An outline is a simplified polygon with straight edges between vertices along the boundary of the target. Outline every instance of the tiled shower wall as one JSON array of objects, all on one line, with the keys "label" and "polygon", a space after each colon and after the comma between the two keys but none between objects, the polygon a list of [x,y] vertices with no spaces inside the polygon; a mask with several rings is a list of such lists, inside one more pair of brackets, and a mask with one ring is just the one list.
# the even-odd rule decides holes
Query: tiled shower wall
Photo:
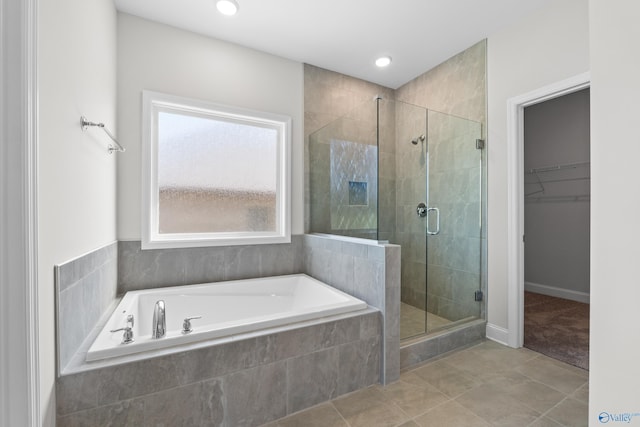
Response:
[{"label": "tiled shower wall", "polygon": [[[313,178],[318,184],[326,183],[327,178],[320,169],[311,166],[309,136],[322,128],[339,120],[337,134],[345,136],[345,140],[353,139],[367,144],[375,144],[375,131],[376,120],[375,97],[380,96],[386,99],[393,99],[394,91],[388,88],[338,73],[310,65],[304,64],[304,119],[305,153],[305,231],[317,231],[317,227],[329,233],[329,224],[323,221],[329,221],[329,213],[330,205],[328,201],[319,200],[324,204],[325,218],[320,214],[316,214],[316,219],[320,222],[316,228],[311,228],[311,200],[310,183]],[[380,194],[389,194],[385,190],[391,186],[381,180],[380,185]],[[383,150],[387,153],[387,162],[390,162],[389,157],[393,152],[392,148]],[[311,177],[312,170],[318,171],[319,176]],[[392,135],[393,130],[390,126],[386,126],[387,132]],[[383,141],[394,141],[391,137]],[[362,235],[359,237],[372,237],[369,235]],[[317,197],[323,197],[321,192]],[[382,199],[380,203],[386,202]]]},{"label": "tiled shower wall", "polygon": [[[402,301],[425,311],[427,268],[426,263],[427,257],[426,218],[417,216],[416,209],[419,202],[426,202],[426,180],[428,155],[427,151],[428,141],[419,141],[420,136],[427,136],[427,109],[403,103],[394,103],[396,128],[395,142],[396,158],[396,204],[395,208],[396,214],[395,234],[393,242],[399,244],[403,248],[402,267],[402,282],[401,291]],[[415,139],[419,139],[416,145],[411,142]]]},{"label": "tiled shower wall", "polygon": [[431,206],[439,207],[441,219],[440,234],[427,236],[427,311],[453,321],[480,316],[480,303],[475,301],[475,291],[480,287],[481,255],[480,223],[481,153],[476,147],[475,142],[481,135],[480,123],[445,114],[430,111],[428,121],[430,143],[429,196]]},{"label": "tiled shower wall", "polygon": [[[305,66],[305,133],[307,137],[321,127],[331,122],[320,134],[336,134],[335,126],[344,130],[341,117],[348,117],[355,105],[383,92],[386,101],[381,103],[379,226],[380,238],[403,246],[402,273],[402,300],[423,309],[427,303],[426,293],[429,288],[429,310],[453,321],[472,315],[484,317],[484,305],[473,301],[474,291],[480,286],[486,290],[486,234],[473,234],[468,224],[478,225],[471,216],[472,211],[486,221],[486,193],[480,198],[480,177],[486,182],[486,162],[480,152],[456,153],[453,146],[469,135],[467,143],[475,147],[475,140],[486,134],[486,41],[482,41],[395,90],[388,89],[312,66]],[[410,140],[432,131],[432,143],[439,139],[440,151],[450,154],[441,166],[438,176],[451,175],[453,168],[459,169],[455,177],[457,193],[445,195],[443,218],[451,226],[429,245],[429,261],[426,256],[425,220],[415,222],[415,207],[421,201],[426,201],[426,142],[412,145]],[[470,120],[460,120],[472,126],[479,123],[479,134],[468,133],[464,124],[457,128],[454,139],[445,134],[440,124],[432,124],[427,131],[426,108]],[[322,179],[329,182],[329,167],[309,166],[309,147],[307,139],[307,173],[326,174]],[[472,171],[467,165],[459,168],[460,160],[473,156],[479,159]],[[325,191],[311,192],[311,197],[330,197],[330,192],[327,184]],[[326,215],[317,215],[327,221],[330,217],[330,203],[326,200]],[[307,196],[314,178],[307,176]],[[459,199],[463,192],[471,197],[467,200]],[[435,113],[432,118],[438,119],[446,115]],[[338,233],[326,227],[322,231]],[[310,212],[308,196],[306,213]],[[472,187],[478,191],[468,194]]]},{"label": "tiled shower wall", "polygon": [[377,239],[377,216],[378,196],[376,130],[376,110],[374,101],[370,99],[347,115],[315,132],[309,136],[308,152],[310,168],[308,172],[311,203],[310,222],[312,231],[363,238]]}]

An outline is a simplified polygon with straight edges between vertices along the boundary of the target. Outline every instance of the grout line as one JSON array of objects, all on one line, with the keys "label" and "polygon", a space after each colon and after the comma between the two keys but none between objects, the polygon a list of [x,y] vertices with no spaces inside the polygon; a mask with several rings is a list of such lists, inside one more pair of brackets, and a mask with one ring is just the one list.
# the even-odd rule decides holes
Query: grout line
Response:
[{"label": "grout line", "polygon": [[446,404],[451,402],[455,402],[455,399],[450,397],[439,391],[438,392],[447,398],[447,400],[432,407],[428,409],[428,410],[413,417],[412,419],[410,420],[415,422],[415,418],[416,419],[423,416],[436,409]]},{"label": "grout line", "polygon": [[[552,410],[556,408],[564,402],[570,397],[567,395],[555,405],[549,409],[545,412],[540,415],[539,418],[547,417]],[[562,426],[564,426],[564,424],[555,419],[551,417],[548,417],[549,418],[551,419]]]},{"label": "grout line", "polygon": [[348,421],[334,404],[334,400],[329,401],[329,403],[333,409],[337,412],[341,419],[350,427],[350,423]]}]

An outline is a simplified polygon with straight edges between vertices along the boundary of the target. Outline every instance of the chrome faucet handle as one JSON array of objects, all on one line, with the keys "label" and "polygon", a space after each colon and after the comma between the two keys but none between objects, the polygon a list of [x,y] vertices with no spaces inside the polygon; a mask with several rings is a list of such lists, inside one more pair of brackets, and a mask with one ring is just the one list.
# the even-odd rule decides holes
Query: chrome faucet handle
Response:
[{"label": "chrome faucet handle", "polygon": [[193,317],[188,317],[184,319],[183,323],[182,334],[187,334],[193,331],[193,329],[191,326],[191,320],[199,319],[203,316],[195,316]]},{"label": "chrome faucet handle", "polygon": [[131,327],[131,328],[133,327],[135,322],[134,321],[134,316],[135,315],[131,314],[127,316],[126,320],[127,326]]},{"label": "chrome faucet handle", "polygon": [[128,326],[120,328],[113,330],[109,331],[113,333],[115,332],[124,331],[123,335],[122,344],[128,344],[134,342],[132,329],[130,326]]}]

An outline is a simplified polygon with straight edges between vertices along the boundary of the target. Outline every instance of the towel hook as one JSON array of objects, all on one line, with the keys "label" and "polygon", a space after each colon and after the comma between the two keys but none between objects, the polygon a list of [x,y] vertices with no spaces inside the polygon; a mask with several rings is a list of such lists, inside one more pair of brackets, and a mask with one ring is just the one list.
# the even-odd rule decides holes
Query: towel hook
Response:
[{"label": "towel hook", "polygon": [[98,127],[102,129],[109,137],[113,142],[115,146],[113,144],[109,144],[108,149],[109,154],[112,154],[114,152],[125,152],[125,148],[121,146],[109,130],[106,128],[104,123],[98,123],[92,122],[87,120],[85,116],[81,116],[81,129],[84,131],[88,127]]}]

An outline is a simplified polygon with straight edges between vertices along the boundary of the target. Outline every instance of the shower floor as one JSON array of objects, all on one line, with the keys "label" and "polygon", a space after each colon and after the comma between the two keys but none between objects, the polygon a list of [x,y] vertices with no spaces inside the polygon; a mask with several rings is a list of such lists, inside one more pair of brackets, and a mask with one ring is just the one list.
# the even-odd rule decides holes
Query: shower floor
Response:
[{"label": "shower floor", "polygon": [[426,311],[427,326],[426,324],[427,329],[425,332],[425,311],[405,303],[401,303],[400,339],[403,339],[430,332],[448,325],[454,322]]}]

